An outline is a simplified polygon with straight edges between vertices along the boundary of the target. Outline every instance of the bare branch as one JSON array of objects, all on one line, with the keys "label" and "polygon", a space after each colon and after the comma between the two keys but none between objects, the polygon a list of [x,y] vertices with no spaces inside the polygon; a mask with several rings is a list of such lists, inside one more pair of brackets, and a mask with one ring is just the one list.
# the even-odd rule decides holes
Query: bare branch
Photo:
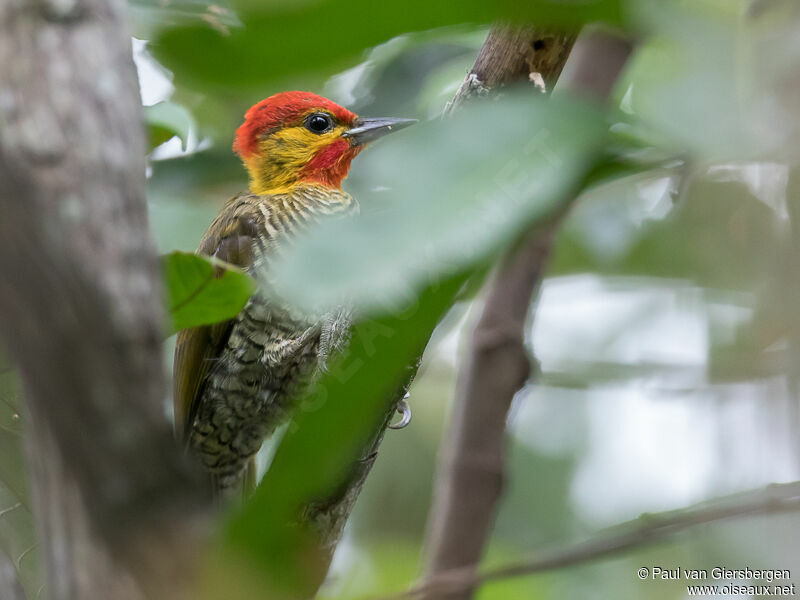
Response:
[{"label": "bare branch", "polygon": [[382,597],[378,600],[400,600],[428,596],[440,598],[444,596],[464,592],[491,581],[561,569],[603,558],[666,540],[679,533],[696,526],[735,518],[800,511],[800,481],[784,484],[773,484],[764,488],[720,498],[680,510],[651,514],[645,514],[634,520],[614,526],[595,538],[560,549],[545,551],[535,557],[479,573],[471,566],[442,572],[418,586],[394,595]]},{"label": "bare branch", "polygon": [[505,85],[527,81],[536,84],[541,80],[546,91],[552,90],[565,64],[575,41],[575,35],[541,28],[504,25],[496,25],[490,31],[471,70],[444,111],[449,112],[474,96],[487,94]]},{"label": "bare branch", "polygon": [[[452,426],[442,449],[433,506],[429,516],[427,577],[436,578],[439,573],[458,567],[470,568],[478,563],[493,523],[496,505],[501,495],[504,476],[505,425],[513,397],[528,379],[531,366],[524,343],[526,322],[531,301],[541,281],[557,226],[568,207],[568,202],[560,215],[545,226],[536,227],[505,257],[488,290],[482,314],[473,333],[470,354],[459,378]],[[545,82],[552,81],[561,71],[573,40],[564,36],[541,41],[532,29],[525,30],[529,38],[527,44],[520,43],[521,30],[514,28],[496,28],[489,37],[476,64],[486,79],[497,85],[504,80],[486,75],[496,61],[498,73],[514,78],[530,71],[539,51],[549,53],[540,70]],[[572,92],[597,100],[605,100],[630,53],[630,45],[619,37],[596,32],[582,37],[575,49],[566,87]],[[471,598],[471,590],[467,586],[447,598]],[[519,51],[520,47],[528,48],[530,55]],[[516,68],[509,66],[514,59],[517,63]]]}]

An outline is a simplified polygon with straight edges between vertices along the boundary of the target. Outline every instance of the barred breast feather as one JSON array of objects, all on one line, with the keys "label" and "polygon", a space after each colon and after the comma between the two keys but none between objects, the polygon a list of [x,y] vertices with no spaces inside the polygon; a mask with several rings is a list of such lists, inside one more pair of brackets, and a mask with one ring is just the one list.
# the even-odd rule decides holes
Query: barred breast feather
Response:
[{"label": "barred breast feather", "polygon": [[331,315],[304,315],[276,297],[262,275],[270,261],[296,234],[324,218],[350,214],[357,211],[357,202],[347,193],[316,185],[307,185],[271,195],[242,194],[230,199],[206,233],[197,251],[243,268],[257,277],[260,286],[237,317],[224,323],[181,331],[178,336],[174,365],[174,402],[176,429],[210,472],[217,492],[225,493],[240,487],[248,462],[258,451],[262,443],[286,417],[293,401],[321,368],[321,362],[344,337],[342,331],[347,329],[347,311],[345,307]]}]

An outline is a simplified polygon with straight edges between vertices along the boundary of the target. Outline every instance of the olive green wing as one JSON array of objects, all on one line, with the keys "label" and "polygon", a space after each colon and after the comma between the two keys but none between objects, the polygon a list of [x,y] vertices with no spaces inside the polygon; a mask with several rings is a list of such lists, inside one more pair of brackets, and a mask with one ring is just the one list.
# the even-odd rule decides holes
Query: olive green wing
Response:
[{"label": "olive green wing", "polygon": [[[175,432],[182,439],[186,439],[197,409],[197,405],[212,366],[223,350],[231,331],[233,319],[217,324],[186,329],[178,333],[174,358],[173,392]],[[245,195],[233,198],[224,206],[205,234],[196,253],[217,258],[246,270],[250,269],[253,260],[252,251],[254,241],[263,230],[263,215],[259,208],[259,202],[265,202],[263,197]],[[222,276],[221,268],[215,276]]]}]

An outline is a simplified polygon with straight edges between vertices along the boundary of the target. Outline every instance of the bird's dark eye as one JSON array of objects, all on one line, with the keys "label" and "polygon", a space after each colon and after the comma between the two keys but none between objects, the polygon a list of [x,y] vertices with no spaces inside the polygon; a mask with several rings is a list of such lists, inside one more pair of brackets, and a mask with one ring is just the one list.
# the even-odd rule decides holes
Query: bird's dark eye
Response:
[{"label": "bird's dark eye", "polygon": [[305,127],[311,132],[319,134],[324,133],[333,128],[333,123],[332,119],[329,115],[318,113],[307,116],[305,123]]}]

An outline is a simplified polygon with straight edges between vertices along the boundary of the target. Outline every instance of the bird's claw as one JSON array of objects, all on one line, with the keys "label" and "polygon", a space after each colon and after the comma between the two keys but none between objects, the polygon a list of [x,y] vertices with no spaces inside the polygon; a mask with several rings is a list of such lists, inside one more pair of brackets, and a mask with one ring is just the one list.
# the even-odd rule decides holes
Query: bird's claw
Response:
[{"label": "bird's claw", "polygon": [[407,400],[410,394],[406,393],[405,397],[399,402],[396,411],[402,415],[401,419],[396,423],[388,425],[390,429],[397,430],[405,428],[411,421],[412,417],[412,412]]}]

